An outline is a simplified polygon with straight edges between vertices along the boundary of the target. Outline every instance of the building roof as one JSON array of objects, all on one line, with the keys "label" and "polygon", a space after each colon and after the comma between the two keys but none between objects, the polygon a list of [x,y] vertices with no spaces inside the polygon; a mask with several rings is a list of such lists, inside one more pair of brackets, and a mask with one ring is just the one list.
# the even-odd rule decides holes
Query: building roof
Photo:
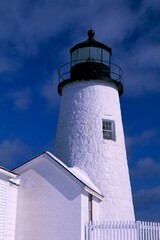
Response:
[{"label": "building roof", "polygon": [[12,171],[6,169],[2,167],[0,167],[0,174],[1,176],[5,176],[8,180],[9,182],[17,186],[19,186],[19,174],[16,173]]},{"label": "building roof", "polygon": [[13,171],[18,172],[20,175],[22,170],[23,172],[24,170],[24,168],[29,166],[31,164],[35,162],[39,157],[44,156],[48,158],[52,163],[56,163],[61,169],[65,169],[69,175],[73,177],[76,180],[83,185],[85,191],[86,191],[97,197],[98,199],[102,200],[103,198],[103,196],[99,189],[98,189],[90,179],[86,173],[77,167],[72,167],[72,168],[67,166],[60,160],[51,153],[47,151],[33,158],[21,165],[12,170]]},{"label": "building roof", "polygon": [[95,40],[94,38],[95,32],[93,30],[89,30],[88,33],[88,38],[87,40],[77,44],[70,49],[70,51],[71,53],[77,49],[87,47],[95,47],[104,49],[110,53],[111,56],[112,52],[112,49],[106,45],[102,43]]},{"label": "building roof", "polygon": [[13,178],[17,178],[17,176],[20,176],[18,174],[14,172],[4,168],[0,166],[0,174],[2,174],[8,177]]}]

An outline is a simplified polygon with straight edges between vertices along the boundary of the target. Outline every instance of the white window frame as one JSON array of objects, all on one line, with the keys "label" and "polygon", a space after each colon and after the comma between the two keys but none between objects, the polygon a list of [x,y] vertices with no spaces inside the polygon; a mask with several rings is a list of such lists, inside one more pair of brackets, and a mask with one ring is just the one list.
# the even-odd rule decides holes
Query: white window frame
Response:
[{"label": "white window frame", "polygon": [[111,140],[115,141],[116,140],[115,129],[115,122],[113,120],[103,119],[102,120],[102,127],[103,135],[103,139],[107,140]]}]

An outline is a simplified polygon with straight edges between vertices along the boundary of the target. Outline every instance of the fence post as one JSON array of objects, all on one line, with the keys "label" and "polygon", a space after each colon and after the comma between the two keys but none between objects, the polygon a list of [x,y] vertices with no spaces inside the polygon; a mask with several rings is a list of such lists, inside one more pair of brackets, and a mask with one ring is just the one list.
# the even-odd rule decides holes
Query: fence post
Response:
[{"label": "fence post", "polygon": [[137,221],[135,222],[127,222],[123,221],[118,222],[108,221],[100,221],[102,222],[95,221],[91,222],[91,221],[86,225],[85,232],[85,240],[160,240],[160,223],[144,222]]},{"label": "fence post", "polygon": [[136,222],[136,226],[137,232],[136,230],[137,234],[136,233],[137,240],[141,240],[140,237],[140,232],[141,222],[139,221]]}]

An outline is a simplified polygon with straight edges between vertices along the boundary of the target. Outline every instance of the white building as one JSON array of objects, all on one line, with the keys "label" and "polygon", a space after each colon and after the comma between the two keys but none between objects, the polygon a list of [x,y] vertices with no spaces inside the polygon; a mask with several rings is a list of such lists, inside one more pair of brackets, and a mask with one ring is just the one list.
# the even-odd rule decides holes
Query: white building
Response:
[{"label": "white building", "polygon": [[3,240],[3,239],[8,240],[15,240],[15,234],[16,220],[17,202],[17,198],[19,183],[19,175],[13,172],[3,169],[5,168],[0,168],[0,239]]},{"label": "white building", "polygon": [[[98,204],[104,198],[98,188],[77,168],[69,168],[49,152],[45,152],[24,164],[16,169],[15,170],[20,176],[20,184],[18,200],[16,234],[16,240],[25,240],[29,239],[33,240],[42,239],[52,239],[56,240],[63,239],[84,239],[85,233],[84,226],[89,220],[91,214],[93,218],[98,218],[99,209]],[[92,206],[94,210],[92,213],[89,212],[90,200],[90,196],[92,196]]]},{"label": "white building", "polygon": [[[24,164],[11,171],[0,168],[0,240],[103,240],[111,239],[116,240],[140,239],[151,240],[160,240],[160,224],[146,224],[135,222],[128,168],[119,100],[119,96],[123,94],[123,86],[121,80],[122,71],[120,67],[111,63],[111,49],[102,43],[98,42],[94,39],[94,30],[88,31],[88,40],[74,46],[71,50],[71,62],[60,69],[60,79],[58,90],[62,98],[54,155],[48,152],[45,152],[35,157]],[[69,69],[65,68],[69,65]]]}]

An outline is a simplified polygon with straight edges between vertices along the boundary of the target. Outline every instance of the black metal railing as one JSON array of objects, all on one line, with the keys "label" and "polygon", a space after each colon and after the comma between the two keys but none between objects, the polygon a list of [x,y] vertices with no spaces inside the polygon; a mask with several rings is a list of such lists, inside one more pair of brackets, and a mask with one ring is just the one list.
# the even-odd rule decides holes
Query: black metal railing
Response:
[{"label": "black metal railing", "polygon": [[[94,63],[92,62],[96,63],[101,64],[104,66],[108,67],[108,72],[109,74],[111,79],[116,81],[122,84],[123,82],[123,77],[122,79],[123,72],[121,67],[113,63],[105,61],[101,62],[101,60],[97,59],[93,61],[93,60],[90,59],[86,61],[86,59],[80,59],[82,60],[71,61],[64,64],[60,67],[58,71],[59,79],[59,83],[60,83],[66,80],[71,78],[71,72],[72,68],[73,68],[77,65],[83,63],[89,63],[87,62]],[[105,70],[106,72],[106,69]]]}]

